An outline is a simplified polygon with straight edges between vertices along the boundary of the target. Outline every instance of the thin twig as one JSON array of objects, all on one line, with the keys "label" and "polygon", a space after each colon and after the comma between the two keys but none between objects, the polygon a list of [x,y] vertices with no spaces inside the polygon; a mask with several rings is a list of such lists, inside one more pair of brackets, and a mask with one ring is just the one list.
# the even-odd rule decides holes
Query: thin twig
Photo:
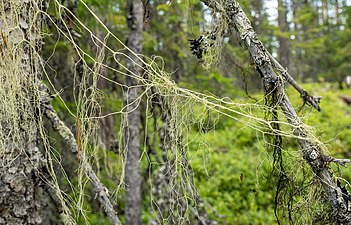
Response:
[{"label": "thin twig", "polygon": [[349,159],[338,159],[331,156],[326,156],[324,160],[326,162],[333,162],[340,165],[344,167],[347,167],[346,164],[351,162],[351,160]]},{"label": "thin twig", "polygon": [[270,59],[273,64],[273,67],[275,67],[289,84],[290,84],[300,93],[300,97],[306,102],[313,106],[313,107],[319,111],[321,111],[319,103],[322,98],[321,96],[313,96],[309,94],[309,93],[299,86],[297,82],[294,79],[288,72],[287,70],[283,68],[279,62],[267,51],[267,53]]}]

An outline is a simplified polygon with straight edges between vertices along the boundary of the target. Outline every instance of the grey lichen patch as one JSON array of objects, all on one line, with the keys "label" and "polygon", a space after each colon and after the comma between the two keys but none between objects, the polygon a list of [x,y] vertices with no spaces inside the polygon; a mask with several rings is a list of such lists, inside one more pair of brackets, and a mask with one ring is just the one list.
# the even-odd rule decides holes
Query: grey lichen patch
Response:
[{"label": "grey lichen patch", "polygon": [[17,169],[17,167],[12,167],[8,169],[8,171],[11,175],[12,174],[16,173]]},{"label": "grey lichen patch", "polygon": [[24,40],[24,35],[23,31],[19,28],[18,27],[16,28],[10,32],[9,38],[9,42],[13,44],[17,44]]},{"label": "grey lichen patch", "polygon": [[29,54],[25,53],[22,54],[22,59],[25,60],[29,60]]},{"label": "grey lichen patch", "polygon": [[35,33],[29,33],[28,38],[30,41],[35,41],[41,39],[41,36],[39,34]]},{"label": "grey lichen patch", "polygon": [[26,29],[28,29],[29,26],[27,22],[22,18],[21,18],[19,22],[19,26],[20,24],[21,28]]},{"label": "grey lichen patch", "polygon": [[20,203],[16,204],[14,206],[14,213],[16,217],[22,217],[26,215],[27,213],[28,206],[24,205],[23,205]]}]

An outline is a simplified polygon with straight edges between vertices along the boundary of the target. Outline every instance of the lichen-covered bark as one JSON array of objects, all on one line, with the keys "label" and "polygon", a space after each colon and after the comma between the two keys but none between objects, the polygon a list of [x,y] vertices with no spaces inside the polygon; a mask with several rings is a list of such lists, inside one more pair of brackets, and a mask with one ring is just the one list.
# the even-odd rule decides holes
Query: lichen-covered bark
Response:
[{"label": "lichen-covered bark", "polygon": [[[236,29],[249,52],[263,81],[264,87],[267,94],[276,96],[279,100],[279,104],[293,130],[294,135],[298,137],[302,151],[303,157],[310,166],[323,187],[327,197],[335,213],[335,219],[337,223],[347,224],[351,224],[350,194],[342,190],[333,180],[328,170],[328,162],[334,162],[342,165],[351,161],[340,159],[335,159],[324,154],[320,145],[317,141],[310,139],[308,132],[305,130],[304,125],[298,116],[285,93],[283,83],[275,71],[275,68],[281,69],[281,65],[277,66],[277,62],[272,62],[269,54],[257,36],[252,27],[249,20],[238,3],[233,0],[229,0],[222,6],[211,0],[202,0],[208,5],[226,16],[231,27]],[[317,110],[319,107],[317,101],[316,106],[311,103]],[[311,100],[319,101],[319,98],[311,98]]]},{"label": "lichen-covered bark", "polygon": [[41,1],[14,1],[0,0],[0,7],[0,89],[0,207],[0,224],[12,225],[31,224],[38,224],[42,222],[39,212],[42,205],[37,196],[37,188],[40,183],[39,177],[42,161],[42,156],[38,148],[37,129],[37,112],[36,110],[37,96],[36,82],[39,71],[38,57],[36,53],[40,48],[40,16],[38,12],[41,5]]},{"label": "lichen-covered bark", "polygon": [[[12,225],[31,224],[38,224],[41,222],[41,218],[38,212],[40,204],[36,198],[36,187],[38,180],[37,168],[39,167],[40,155],[39,150],[32,144],[28,144],[26,151],[30,157],[28,157],[19,149],[12,149],[11,152],[7,152],[2,155],[0,173],[2,174],[0,178],[0,211],[1,209],[0,218],[0,224]],[[14,156],[15,160],[13,161]]]},{"label": "lichen-covered bark", "polygon": [[124,141],[124,148],[127,152],[127,157],[125,169],[126,199],[126,207],[125,209],[126,225],[136,225],[141,224],[141,178],[139,165],[140,151],[140,129],[139,127],[141,123],[140,114],[139,103],[138,99],[139,95],[138,80],[132,77],[132,73],[136,76],[141,76],[141,69],[142,63],[134,54],[140,54],[142,51],[142,43],[143,39],[142,37],[143,25],[144,7],[141,0],[128,0],[128,9],[127,19],[129,32],[126,45],[131,49],[132,52],[128,52],[128,56],[130,60],[127,61],[127,67],[129,71],[129,75],[126,79],[127,90],[125,91],[126,111],[127,112],[125,120]]}]

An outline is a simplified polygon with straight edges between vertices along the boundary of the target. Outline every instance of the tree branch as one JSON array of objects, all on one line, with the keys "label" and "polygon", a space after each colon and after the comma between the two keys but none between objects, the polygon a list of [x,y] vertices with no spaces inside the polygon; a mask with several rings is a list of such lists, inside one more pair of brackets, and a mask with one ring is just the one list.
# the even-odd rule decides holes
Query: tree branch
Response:
[{"label": "tree branch", "polygon": [[[45,116],[49,119],[52,124],[53,128],[58,132],[65,142],[69,147],[70,151],[76,155],[78,152],[78,148],[76,140],[72,132],[66,125],[58,116],[56,112],[53,108],[50,102],[51,98],[49,94],[48,89],[43,83],[40,83],[39,86],[41,107],[43,111]],[[93,184],[95,193],[96,193],[100,202],[104,207],[105,212],[109,217],[112,224],[117,225],[122,225],[114,209],[112,204],[109,199],[108,189],[104,186],[95,173],[90,163],[87,162],[83,164],[87,172],[91,182]],[[84,158],[84,155],[80,156]],[[84,162],[84,160],[81,161]]]},{"label": "tree branch", "polygon": [[330,156],[326,156],[325,160],[324,158],[325,162],[333,162],[344,167],[347,167],[346,164],[351,162],[351,160],[347,159],[338,159]]},{"label": "tree branch", "polygon": [[279,62],[268,52],[267,53],[273,65],[279,72],[284,78],[287,82],[291,84],[300,94],[300,96],[303,100],[311,105],[316,109],[319,111],[321,111],[319,104],[322,97],[318,96],[313,96],[309,94],[309,93],[299,86],[297,82],[294,79],[287,71],[287,70],[283,68]]},{"label": "tree branch", "polygon": [[[303,157],[316,175],[324,189],[335,214],[335,219],[340,223],[347,224],[351,224],[351,213],[349,207],[348,209],[350,195],[346,196],[338,186],[334,182],[328,170],[328,162],[327,157],[321,151],[321,146],[312,140],[308,139],[309,135],[304,128],[304,124],[301,122],[289,100],[285,92],[283,83],[274,70],[272,64],[272,60],[268,52],[258,38],[251,25],[249,20],[238,3],[234,0],[227,0],[223,5],[219,12],[220,13],[225,13],[225,16],[228,20],[229,28],[235,28],[249,51],[250,55],[254,62],[257,70],[260,74],[263,81],[264,87],[267,93],[274,95],[280,100],[279,104],[293,130],[294,135],[298,136],[300,145],[302,149]],[[214,6],[215,10],[220,8],[214,0],[203,0],[204,3],[211,7]],[[317,103],[312,99],[311,100],[311,104]],[[302,89],[300,91],[306,96]],[[340,163],[340,160],[333,161]],[[274,60],[273,61],[273,65],[275,65]]]},{"label": "tree branch", "polygon": [[[267,55],[268,55],[273,67],[277,69],[288,83],[290,83],[300,94],[300,96],[304,101],[308,103],[312,106],[319,111],[321,111],[319,104],[322,97],[318,96],[313,96],[309,94],[309,93],[299,86],[297,82],[294,79],[280,63],[267,51]],[[203,3],[209,7],[214,9],[216,11],[220,12],[225,13],[225,9],[224,8],[220,6],[220,4],[215,1],[211,0],[202,0]]]}]

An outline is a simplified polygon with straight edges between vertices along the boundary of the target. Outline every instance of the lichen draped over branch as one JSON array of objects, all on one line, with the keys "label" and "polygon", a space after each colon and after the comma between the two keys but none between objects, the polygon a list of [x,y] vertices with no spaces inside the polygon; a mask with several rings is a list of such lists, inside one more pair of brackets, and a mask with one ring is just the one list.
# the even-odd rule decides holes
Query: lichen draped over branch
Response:
[{"label": "lichen draped over branch", "polygon": [[[199,203],[197,193],[193,185],[192,174],[187,157],[188,127],[200,121],[206,116],[206,112],[210,111],[242,123],[264,135],[273,137],[272,147],[278,169],[274,171],[279,177],[277,203],[282,198],[286,200],[293,200],[293,195],[299,192],[304,200],[302,210],[314,217],[313,213],[308,211],[308,203],[326,207],[321,197],[321,190],[315,181],[320,180],[334,208],[341,208],[340,212],[335,212],[340,221],[348,221],[346,205],[348,194],[343,187],[334,183],[328,173],[328,163],[333,162],[343,164],[349,161],[336,159],[326,155],[325,147],[314,137],[312,130],[303,124],[297,116],[283,91],[284,79],[291,82],[289,77],[270,56],[252,29],[248,20],[236,1],[204,1],[219,13],[219,23],[213,26],[214,32],[207,33],[203,37],[192,41],[192,49],[198,57],[205,60],[205,66],[211,66],[217,62],[222,38],[230,29],[235,28],[252,55],[258,71],[264,81],[267,105],[236,102],[230,99],[198,92],[180,87],[170,79],[170,74],[164,71],[162,58],[156,57],[149,57],[136,54],[123,43],[117,36],[113,34],[83,0],[79,2],[97,23],[105,38],[100,38],[83,22],[58,0],[53,0],[56,15],[51,15],[38,5],[31,5],[35,12],[33,18],[40,15],[50,22],[55,30],[67,40],[77,56],[75,67],[81,66],[81,74],[74,77],[75,87],[76,112],[72,112],[60,96],[60,94],[44,69],[45,64],[40,58],[35,45],[30,46],[31,57],[23,52],[23,47],[8,47],[15,42],[7,39],[7,33],[1,33],[0,74],[2,81],[0,91],[1,110],[0,117],[1,122],[8,120],[14,124],[11,140],[20,140],[21,119],[19,112],[24,115],[29,122],[29,127],[37,126],[44,144],[47,156],[47,166],[52,180],[45,180],[55,192],[62,206],[63,221],[67,224],[75,224],[74,216],[86,218],[84,206],[87,177],[91,179],[97,189],[99,199],[105,204],[106,211],[115,225],[120,223],[113,210],[108,193],[119,194],[124,182],[119,183],[116,190],[107,191],[99,181],[91,166],[96,160],[98,124],[101,119],[114,115],[124,115],[129,113],[124,106],[107,114],[101,114],[100,103],[102,94],[96,86],[99,79],[106,81],[119,88],[131,88],[106,76],[101,70],[108,70],[120,76],[130,76],[137,80],[144,90],[134,102],[140,103],[146,97],[147,107],[160,100],[160,108],[166,110],[160,115],[173,131],[168,131],[163,145],[167,168],[166,173],[173,179],[169,183],[173,184],[173,190],[161,194],[173,195],[173,199],[190,199],[171,203],[171,208],[180,205],[185,205],[180,211],[172,211],[176,221],[186,221],[200,211],[195,209]],[[44,127],[43,114],[51,121],[54,128],[65,138],[72,153],[76,153],[78,149],[72,132],[65,127],[50,106],[51,97],[43,87],[37,76],[33,76],[28,79],[20,79],[20,75],[27,72],[19,69],[22,62],[29,59],[36,60],[37,72],[42,69],[41,78],[45,78],[56,96],[75,120],[81,121],[80,129],[81,137],[81,157],[78,173],[78,187],[67,181],[75,193],[76,199],[68,198],[58,183],[53,162],[60,166],[60,160],[55,158],[55,152]],[[297,138],[302,146],[302,154],[306,161],[287,165],[286,152],[282,150],[282,138]],[[94,55],[90,54],[79,45],[74,32],[68,25],[63,15],[70,15],[80,29],[90,35],[90,40],[100,50]],[[126,69],[125,62],[127,58],[126,51],[135,56],[142,65],[135,63],[143,72],[142,76]],[[308,98],[308,93],[300,90],[307,102],[316,107],[319,102],[318,98]],[[29,103],[39,109],[39,115],[30,114],[25,106]],[[256,110],[262,112],[271,112],[269,121],[252,112]],[[298,208],[289,208],[289,218],[297,219]],[[0,142],[2,155],[7,136],[2,131]],[[120,164],[125,163],[125,151],[119,147]],[[113,67],[103,61],[108,56],[117,66]],[[302,181],[304,178],[303,187],[294,186],[290,189],[284,188]],[[125,175],[123,169],[116,176],[122,181]],[[195,112],[196,105],[204,108],[202,113]],[[116,41],[117,45],[109,46],[107,39]],[[149,111],[143,125],[148,126]],[[162,218],[162,214],[155,210],[156,218]],[[17,26],[31,27],[21,21]],[[293,128],[289,131],[281,128],[288,125]],[[22,36],[15,36],[17,41],[22,42]],[[27,98],[28,92],[33,92],[32,98]],[[157,164],[158,171],[162,171],[163,167]],[[16,16],[22,15],[19,11],[12,14]],[[305,166],[296,165],[311,165],[312,170]],[[158,180],[157,174],[151,179]],[[277,120],[285,116],[287,120]],[[300,168],[297,172],[292,168]],[[37,148],[32,149],[37,154]],[[92,65],[87,64],[88,59]]]},{"label": "lichen draped over branch", "polygon": [[[327,210],[321,213],[322,217],[332,218],[339,223],[351,224],[351,209],[348,208],[350,195],[345,188],[340,186],[340,183],[336,184],[329,171],[329,162],[333,161],[337,163],[339,160],[330,160],[331,156],[327,155],[326,147],[314,136],[301,120],[298,116],[284,91],[284,85],[285,81],[291,83],[300,94],[304,101],[310,104],[318,110],[320,110],[319,103],[321,98],[311,96],[297,84],[287,72],[267,51],[255,33],[249,21],[238,2],[231,0],[224,3],[210,0],[203,0],[203,2],[227,19],[226,24],[228,25],[227,29],[235,29],[241,38],[249,52],[259,74],[263,82],[266,98],[269,98],[268,105],[273,105],[273,110],[269,111],[276,122],[278,118],[276,108],[280,107],[294,134],[296,135],[302,149],[301,154],[305,161],[310,167],[313,174],[311,179],[318,179],[324,190],[332,210]],[[291,196],[294,196],[303,185],[308,184],[305,188],[310,188],[309,192],[304,191],[301,195],[314,195],[312,203],[322,205],[318,208],[325,207],[325,201],[321,201],[320,191],[314,187],[315,183],[305,183],[306,179],[305,175],[291,174],[294,177],[289,177],[284,166],[289,159],[282,157],[281,147],[281,143],[277,144],[276,138],[273,138],[273,145],[275,160],[279,160],[278,167],[278,178],[276,198],[276,203],[283,207],[287,206],[286,211],[287,216],[284,218],[289,218],[293,222],[299,221],[302,215],[307,216],[307,223],[311,223],[321,216],[305,211],[295,210],[299,208],[306,211],[307,207],[302,207],[298,205],[294,208],[294,203],[296,204]],[[274,136],[279,135],[280,129],[274,122],[273,131]],[[299,177],[304,180],[295,187],[291,181]],[[283,194],[282,202],[277,201],[284,188],[288,191]],[[277,216],[277,219],[283,218],[284,212],[281,216]],[[340,160],[346,162],[350,162],[349,160]],[[203,52],[208,49],[202,49]],[[209,48],[212,46],[205,46]]]}]

